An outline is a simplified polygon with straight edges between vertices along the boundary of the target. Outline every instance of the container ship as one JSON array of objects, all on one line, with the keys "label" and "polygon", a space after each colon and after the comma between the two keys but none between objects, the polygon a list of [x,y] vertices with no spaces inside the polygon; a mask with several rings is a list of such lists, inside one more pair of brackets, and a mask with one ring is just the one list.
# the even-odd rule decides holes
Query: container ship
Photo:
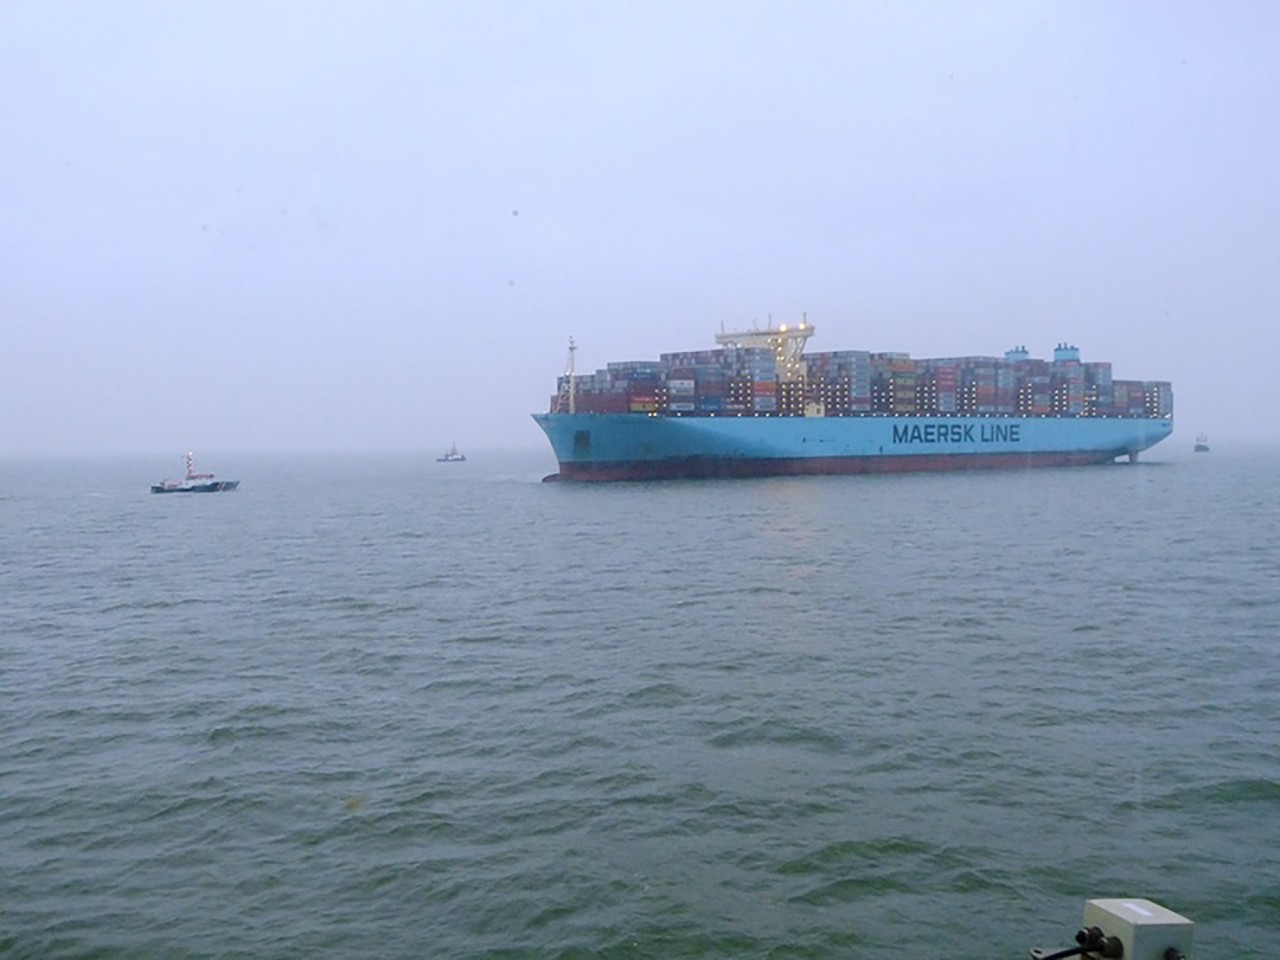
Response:
[{"label": "container ship", "polygon": [[717,349],[661,354],[658,360],[617,362],[583,376],[574,372],[575,343],[570,341],[568,364],[546,413],[533,414],[551,444],[560,469],[547,480],[597,481],[987,469],[1099,464],[1125,457],[1131,460],[1172,433],[1173,397],[1170,382],[1114,379],[1110,362],[1082,362],[1078,347],[1060,342],[1049,360],[1032,358],[1025,347],[1015,347],[1002,355],[914,359],[907,354],[863,351],[803,352],[815,326],[806,322],[716,335]]}]

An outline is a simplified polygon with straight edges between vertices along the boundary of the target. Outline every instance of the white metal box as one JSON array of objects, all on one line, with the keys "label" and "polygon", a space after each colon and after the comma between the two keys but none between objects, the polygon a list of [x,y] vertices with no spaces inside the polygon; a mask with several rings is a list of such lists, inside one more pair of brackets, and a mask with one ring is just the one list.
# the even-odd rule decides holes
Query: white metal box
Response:
[{"label": "white metal box", "polygon": [[1119,938],[1123,946],[1123,960],[1171,960],[1179,953],[1192,960],[1192,941],[1194,925],[1192,921],[1148,899],[1097,899],[1086,901],[1084,916],[1084,927],[1099,927],[1106,935]]}]

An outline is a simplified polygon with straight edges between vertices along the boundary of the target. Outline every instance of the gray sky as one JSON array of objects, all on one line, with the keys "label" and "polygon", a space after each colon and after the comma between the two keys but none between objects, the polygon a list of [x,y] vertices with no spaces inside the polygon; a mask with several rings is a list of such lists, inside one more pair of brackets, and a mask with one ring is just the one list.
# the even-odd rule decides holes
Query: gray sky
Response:
[{"label": "gray sky", "polygon": [[1173,380],[1181,444],[1202,428],[1217,438],[1278,438],[1276,308],[1280,292],[1280,5],[1272,2],[662,2],[380,2],[0,0],[0,452],[17,453],[346,450],[427,450],[544,444],[528,413],[545,408],[573,333],[581,368],[711,346],[716,329],[807,316],[819,329],[809,349],[902,350],[918,357],[999,353],[1017,343],[1044,357],[1060,339],[1079,344],[1085,360],[1112,360],[1117,378]]}]

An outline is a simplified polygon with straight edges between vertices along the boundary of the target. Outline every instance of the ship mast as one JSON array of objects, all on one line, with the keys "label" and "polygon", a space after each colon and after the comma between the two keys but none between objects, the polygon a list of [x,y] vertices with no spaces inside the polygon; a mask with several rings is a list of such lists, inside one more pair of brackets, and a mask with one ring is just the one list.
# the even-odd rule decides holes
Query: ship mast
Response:
[{"label": "ship mast", "polygon": [[569,342],[567,364],[556,406],[559,412],[576,413],[575,353],[577,348],[574,338],[570,335]]},{"label": "ship mast", "polygon": [[567,373],[569,396],[569,410],[570,414],[576,413],[576,393],[575,370],[575,361],[576,343],[571,335],[569,340]]}]

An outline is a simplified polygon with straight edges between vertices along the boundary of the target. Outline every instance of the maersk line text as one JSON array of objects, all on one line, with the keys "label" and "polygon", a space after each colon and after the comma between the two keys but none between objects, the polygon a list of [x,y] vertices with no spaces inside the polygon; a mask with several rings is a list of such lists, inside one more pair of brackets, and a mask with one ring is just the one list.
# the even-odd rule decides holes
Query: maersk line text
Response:
[{"label": "maersk line text", "polygon": [[893,442],[901,444],[918,443],[1016,443],[1021,441],[1019,423],[970,424],[948,423],[933,423],[922,425],[893,425]]}]

